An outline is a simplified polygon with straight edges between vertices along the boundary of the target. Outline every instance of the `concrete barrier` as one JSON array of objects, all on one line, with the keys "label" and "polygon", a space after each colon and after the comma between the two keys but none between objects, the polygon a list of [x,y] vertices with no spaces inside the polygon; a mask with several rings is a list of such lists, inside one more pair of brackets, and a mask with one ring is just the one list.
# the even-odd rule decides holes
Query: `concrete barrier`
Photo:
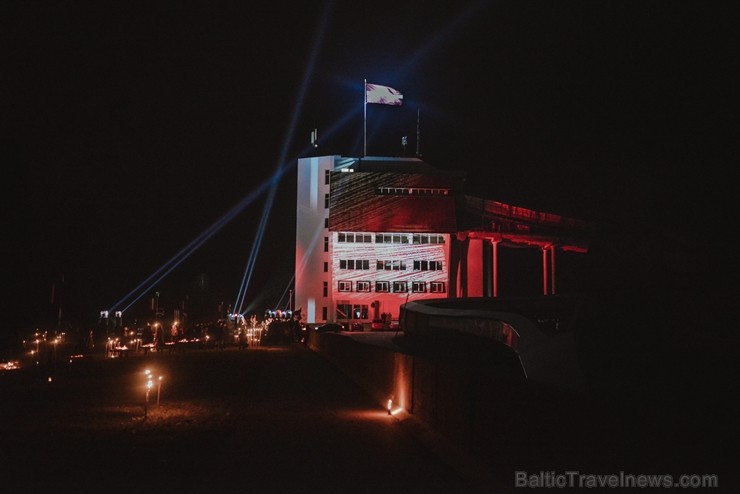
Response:
[{"label": "concrete barrier", "polygon": [[459,447],[474,451],[476,446],[486,436],[480,432],[489,429],[498,414],[509,414],[511,410],[497,411],[502,401],[507,401],[512,392],[524,381],[524,376],[497,372],[486,362],[482,362],[461,353],[442,355],[422,349],[420,354],[409,353],[390,342],[393,333],[388,334],[387,345],[369,344],[362,341],[361,335],[337,333],[320,333],[313,330],[309,335],[308,346],[334,364],[373,398],[379,407],[386,408],[390,399],[393,413],[405,413],[446,438]]}]

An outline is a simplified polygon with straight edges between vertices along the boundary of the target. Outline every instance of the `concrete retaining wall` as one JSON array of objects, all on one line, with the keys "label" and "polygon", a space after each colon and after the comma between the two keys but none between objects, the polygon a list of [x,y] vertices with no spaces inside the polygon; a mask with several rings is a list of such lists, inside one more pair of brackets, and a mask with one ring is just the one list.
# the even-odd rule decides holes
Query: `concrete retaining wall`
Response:
[{"label": "concrete retaining wall", "polygon": [[506,423],[517,412],[510,407],[512,394],[519,388],[510,379],[481,371],[474,366],[463,365],[443,359],[410,355],[390,348],[361,342],[347,334],[310,332],[308,343],[309,347],[330,361],[375,399],[379,407],[385,408],[390,398],[394,412],[404,411],[429,428],[445,437],[456,446],[474,453],[483,442],[491,440],[490,434],[499,434],[500,427],[491,427],[493,420],[506,428]]}]

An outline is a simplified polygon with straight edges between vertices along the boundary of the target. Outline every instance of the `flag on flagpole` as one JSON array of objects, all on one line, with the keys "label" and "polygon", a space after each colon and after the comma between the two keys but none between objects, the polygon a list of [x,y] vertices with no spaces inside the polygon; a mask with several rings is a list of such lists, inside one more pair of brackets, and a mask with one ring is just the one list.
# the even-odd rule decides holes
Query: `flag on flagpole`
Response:
[{"label": "flag on flagpole", "polygon": [[366,95],[366,103],[393,105],[400,106],[402,103],[403,95],[396,89],[387,86],[365,83]]}]

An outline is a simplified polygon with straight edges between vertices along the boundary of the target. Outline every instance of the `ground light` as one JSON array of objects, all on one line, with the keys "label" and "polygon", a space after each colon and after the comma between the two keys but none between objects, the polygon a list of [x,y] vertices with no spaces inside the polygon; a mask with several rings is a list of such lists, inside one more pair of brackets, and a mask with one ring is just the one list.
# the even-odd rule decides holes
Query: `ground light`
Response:
[{"label": "ground light", "polygon": [[144,417],[146,418],[148,414],[148,405],[149,395],[150,391],[153,386],[152,376],[151,371],[147,369],[144,372],[146,380],[145,392],[145,396]]},{"label": "ground light", "polygon": [[17,370],[21,368],[20,363],[19,361],[15,360],[10,360],[6,362],[0,362],[0,370]]},{"label": "ground light", "polygon": [[160,404],[160,394],[162,381],[163,377],[161,376],[158,377],[157,394],[157,405],[159,408]]},{"label": "ground light", "polygon": [[392,406],[393,402],[392,398],[389,398],[387,404],[387,411],[388,415],[391,415],[392,413]]}]

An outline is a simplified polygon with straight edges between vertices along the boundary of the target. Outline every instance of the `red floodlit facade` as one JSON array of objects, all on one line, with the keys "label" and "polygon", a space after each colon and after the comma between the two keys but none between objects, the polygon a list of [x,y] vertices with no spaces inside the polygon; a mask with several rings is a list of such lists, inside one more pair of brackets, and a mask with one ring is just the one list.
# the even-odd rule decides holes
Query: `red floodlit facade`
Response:
[{"label": "red floodlit facade", "polygon": [[437,170],[417,158],[402,158],[321,156],[298,160],[297,193],[295,307],[301,310],[305,323],[312,324],[333,322],[370,328],[379,318],[388,321],[398,318],[400,306],[412,299],[498,296],[498,247],[539,248],[542,253],[542,294],[555,294],[556,251],[587,252],[586,225],[576,220],[464,195],[463,191],[464,173]]}]

